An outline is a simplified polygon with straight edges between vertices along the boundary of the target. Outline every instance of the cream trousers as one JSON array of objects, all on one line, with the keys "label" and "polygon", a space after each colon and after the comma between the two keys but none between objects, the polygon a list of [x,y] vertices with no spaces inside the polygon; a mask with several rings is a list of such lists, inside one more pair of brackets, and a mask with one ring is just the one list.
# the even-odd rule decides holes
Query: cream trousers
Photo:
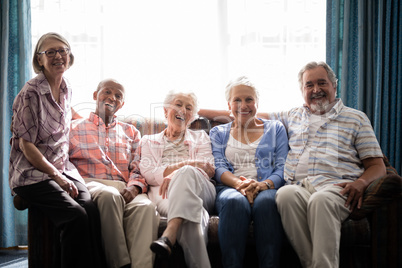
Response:
[{"label": "cream trousers", "polygon": [[328,268],[332,267],[339,268],[339,255],[341,227],[342,222],[349,216],[350,212],[345,206],[346,197],[339,194],[342,188],[338,186],[331,185],[321,190],[317,191],[304,187],[296,185],[286,185],[278,190],[276,196],[276,201],[286,235],[298,255],[303,267]]},{"label": "cream trousers", "polygon": [[100,212],[102,237],[108,267],[117,268],[130,263],[132,268],[153,267],[155,257],[150,248],[150,244],[157,238],[157,234],[159,223],[159,215],[156,210],[156,206],[148,198],[146,194],[138,194],[130,203],[126,204],[124,199],[118,190],[125,189],[125,183],[119,181],[99,180],[92,180],[86,184],[92,197]]},{"label": "cream trousers", "polygon": [[178,233],[177,240],[183,249],[186,263],[189,268],[197,267],[204,268],[210,267],[209,257],[207,252],[209,212],[213,209],[215,200],[216,192],[214,185],[210,182],[205,173],[191,166],[185,166],[178,170],[172,178],[168,190],[168,199],[163,199],[159,194],[159,187],[151,187],[149,194],[151,200],[155,202],[158,210],[162,216],[167,216],[168,220],[179,217],[185,219]]}]

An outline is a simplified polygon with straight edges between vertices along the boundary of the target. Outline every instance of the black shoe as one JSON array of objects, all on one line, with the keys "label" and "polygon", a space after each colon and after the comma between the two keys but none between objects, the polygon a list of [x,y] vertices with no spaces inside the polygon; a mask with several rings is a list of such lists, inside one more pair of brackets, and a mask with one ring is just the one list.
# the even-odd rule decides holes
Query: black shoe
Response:
[{"label": "black shoe", "polygon": [[160,237],[159,239],[154,241],[151,243],[150,248],[153,252],[162,257],[169,257],[171,254],[173,249],[173,245],[172,244],[167,237]]}]

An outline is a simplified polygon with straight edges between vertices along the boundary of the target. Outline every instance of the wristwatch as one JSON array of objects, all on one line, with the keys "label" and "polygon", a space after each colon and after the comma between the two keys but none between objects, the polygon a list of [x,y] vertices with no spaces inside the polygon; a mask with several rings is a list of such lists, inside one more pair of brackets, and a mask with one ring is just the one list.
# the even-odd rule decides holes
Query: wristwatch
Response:
[{"label": "wristwatch", "polygon": [[263,182],[267,185],[268,190],[269,189],[271,189],[271,187],[270,183],[269,183],[266,181]]}]

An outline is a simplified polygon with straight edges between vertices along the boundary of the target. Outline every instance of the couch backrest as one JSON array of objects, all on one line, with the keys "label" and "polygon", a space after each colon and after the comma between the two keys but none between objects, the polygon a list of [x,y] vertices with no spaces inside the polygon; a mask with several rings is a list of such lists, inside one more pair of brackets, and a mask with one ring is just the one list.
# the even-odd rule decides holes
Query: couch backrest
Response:
[{"label": "couch backrest", "polygon": [[[160,119],[152,119],[138,116],[128,117],[129,118],[120,119],[120,121],[130,124],[134,125],[140,132],[141,136],[146,135],[159,133],[166,128],[167,124],[166,120]],[[204,130],[208,135],[211,128],[222,123],[215,121],[210,122],[207,118],[200,117],[191,123],[190,129],[199,130]]]}]

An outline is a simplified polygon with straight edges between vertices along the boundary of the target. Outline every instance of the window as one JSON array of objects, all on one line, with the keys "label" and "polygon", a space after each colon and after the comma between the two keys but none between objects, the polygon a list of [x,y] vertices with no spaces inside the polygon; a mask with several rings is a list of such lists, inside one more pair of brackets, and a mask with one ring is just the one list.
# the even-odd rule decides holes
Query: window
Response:
[{"label": "window", "polygon": [[325,33],[326,1],[318,0],[198,0],[159,0],[143,1],[121,0],[117,1],[81,0],[62,0],[54,1],[32,0],[32,42],[34,47],[40,35],[54,30],[66,37],[69,41],[75,56],[75,63],[65,75],[73,86],[73,106],[80,114],[85,115],[94,109],[92,94],[100,80],[107,78],[115,78],[126,87],[126,105],[117,113],[124,117],[134,115],[162,117],[161,105],[165,95],[171,89],[193,91],[198,96],[200,107],[214,109],[227,109],[224,93],[225,87],[229,80],[240,75],[247,75],[256,83],[261,95],[259,106],[261,112],[279,111],[299,106],[303,103],[297,80],[297,73],[304,64],[312,60],[325,60]]}]

